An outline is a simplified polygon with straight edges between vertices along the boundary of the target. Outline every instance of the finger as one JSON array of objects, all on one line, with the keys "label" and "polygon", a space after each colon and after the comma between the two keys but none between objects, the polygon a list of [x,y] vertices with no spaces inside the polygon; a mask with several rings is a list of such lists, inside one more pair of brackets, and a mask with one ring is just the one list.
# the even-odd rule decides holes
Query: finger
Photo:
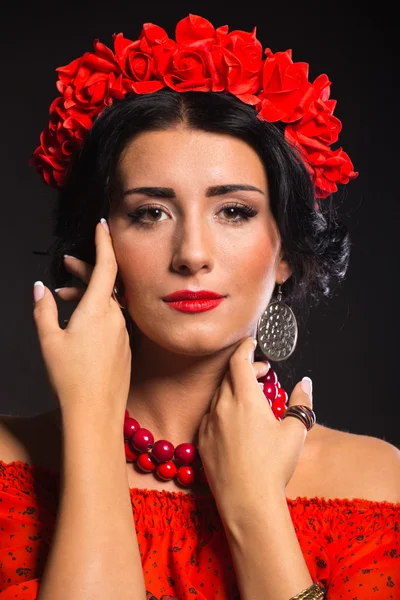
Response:
[{"label": "finger", "polygon": [[[313,403],[312,382],[310,378],[306,377],[301,381],[297,383],[293,390],[288,402],[288,408],[294,406],[305,406],[311,409],[313,408]],[[307,430],[304,424],[297,418],[292,416],[288,416],[288,417],[282,420],[282,426],[286,427],[297,428],[299,432],[307,433]],[[309,389],[309,393],[303,389],[303,384],[304,380],[308,380],[310,382]]]},{"label": "finger", "polygon": [[[246,393],[250,389],[255,389],[257,382],[255,375],[255,371],[253,368],[253,359],[255,347],[253,340],[255,338],[246,338],[244,342],[239,346],[230,359],[230,372],[234,394],[240,397],[244,397]],[[258,367],[254,367],[258,370]]]},{"label": "finger", "polygon": [[61,288],[58,288],[54,290],[61,299],[65,301],[78,301],[82,298],[85,293],[87,288],[73,287],[65,287]]},{"label": "finger", "polygon": [[[263,377],[267,374],[270,368],[270,364],[267,360],[265,361],[258,361],[251,364],[251,367],[253,371],[255,378]],[[221,394],[225,394],[230,393],[232,396],[234,392],[233,388],[233,384],[231,374],[231,370],[228,370],[220,386],[221,390]],[[261,390],[263,391],[264,384],[257,382]]]},{"label": "finger", "polygon": [[210,408],[209,413],[213,412],[221,394],[222,390],[221,386],[218,386],[214,394],[210,404]]},{"label": "finger", "polygon": [[113,291],[118,269],[110,234],[105,230],[101,222],[96,224],[95,232],[96,262],[87,289],[82,301],[83,306],[88,305],[97,307],[102,305],[109,307],[112,299],[111,295]]},{"label": "finger", "polygon": [[252,363],[252,367],[256,378],[262,377],[266,375],[270,369],[270,364],[267,359],[263,361],[259,361]]},{"label": "finger", "polygon": [[34,298],[34,304],[33,315],[39,338],[39,340],[43,340],[45,336],[57,332],[62,331],[58,323],[58,310],[56,302],[50,290],[40,282],[35,282],[34,289],[34,295],[43,287],[44,293],[42,298],[35,301],[35,295]]},{"label": "finger", "polygon": [[[312,409],[313,403],[312,380],[308,377],[304,377],[302,381],[298,382],[294,388],[288,402],[288,406],[300,405],[304,405]],[[309,394],[304,390],[309,389]]]},{"label": "finger", "polygon": [[69,256],[64,255],[64,263],[66,270],[81,280],[87,285],[90,281],[93,270],[93,266],[75,257]]}]

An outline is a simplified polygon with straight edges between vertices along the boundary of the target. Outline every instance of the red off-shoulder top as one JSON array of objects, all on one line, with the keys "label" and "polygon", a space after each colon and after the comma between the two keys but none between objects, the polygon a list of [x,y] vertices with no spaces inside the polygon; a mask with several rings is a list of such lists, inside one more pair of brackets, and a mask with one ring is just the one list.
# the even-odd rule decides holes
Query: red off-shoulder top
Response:
[{"label": "red off-shoulder top", "polygon": [[[287,501],[298,540],[313,581],[320,581],[327,591],[327,600],[400,600],[400,503],[359,499],[331,499],[298,497]],[[225,532],[212,495],[197,496],[185,493],[132,488],[130,492],[135,526],[139,545],[148,600],[241,600]],[[59,493],[60,475],[54,471],[19,461],[8,463],[0,462],[0,600],[36,600],[55,524]]]}]

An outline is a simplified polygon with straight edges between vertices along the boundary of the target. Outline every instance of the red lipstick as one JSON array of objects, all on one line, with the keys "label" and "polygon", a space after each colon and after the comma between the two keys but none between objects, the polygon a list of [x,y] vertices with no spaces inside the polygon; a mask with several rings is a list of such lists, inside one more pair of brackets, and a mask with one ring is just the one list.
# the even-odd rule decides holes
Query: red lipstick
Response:
[{"label": "red lipstick", "polygon": [[194,291],[188,290],[180,290],[170,294],[162,299],[167,302],[170,307],[183,312],[190,312],[190,313],[207,311],[217,307],[223,301],[225,297],[215,292],[207,290]]},{"label": "red lipstick", "polygon": [[166,301],[193,300],[204,299],[213,299],[222,298],[222,295],[212,291],[207,290],[193,291],[185,289],[187,290],[179,290],[168,295],[163,298]]}]

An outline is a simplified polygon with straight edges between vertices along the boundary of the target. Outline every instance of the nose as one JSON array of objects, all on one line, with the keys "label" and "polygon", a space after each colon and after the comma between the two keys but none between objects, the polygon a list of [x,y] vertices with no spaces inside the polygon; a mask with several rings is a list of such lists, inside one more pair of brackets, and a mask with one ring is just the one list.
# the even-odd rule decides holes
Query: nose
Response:
[{"label": "nose", "polygon": [[183,216],[182,219],[178,225],[173,244],[173,254],[171,264],[173,270],[180,273],[186,273],[195,274],[202,270],[207,272],[213,269],[213,258],[214,242],[211,228],[204,218],[199,215],[197,211],[193,211],[190,215]]}]

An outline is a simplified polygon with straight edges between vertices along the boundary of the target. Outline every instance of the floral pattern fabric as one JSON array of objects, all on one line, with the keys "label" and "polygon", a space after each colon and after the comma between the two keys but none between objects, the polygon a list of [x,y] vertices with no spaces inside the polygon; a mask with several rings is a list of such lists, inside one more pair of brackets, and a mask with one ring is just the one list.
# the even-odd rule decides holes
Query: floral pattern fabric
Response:
[{"label": "floral pattern fabric", "polygon": [[[326,600],[400,600],[400,503],[380,502],[363,499],[333,499],[298,497],[287,501],[298,540],[313,581],[320,581],[327,591]],[[136,530],[146,587],[146,600],[241,600],[225,532],[212,495],[198,495],[147,489],[131,488],[133,523]],[[56,521],[59,493],[60,475],[54,471],[18,461],[7,463],[0,461],[0,600],[36,600]]]}]

